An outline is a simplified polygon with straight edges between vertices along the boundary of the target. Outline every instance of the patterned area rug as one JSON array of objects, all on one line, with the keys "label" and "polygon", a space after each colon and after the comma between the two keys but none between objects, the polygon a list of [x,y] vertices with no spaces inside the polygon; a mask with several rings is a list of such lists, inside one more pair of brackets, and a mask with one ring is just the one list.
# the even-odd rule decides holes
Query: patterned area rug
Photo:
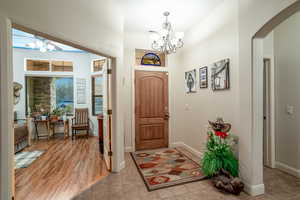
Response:
[{"label": "patterned area rug", "polygon": [[197,181],[205,179],[205,177],[202,172],[200,165],[178,150],[179,149],[174,148],[172,149],[168,149],[153,151],[139,152],[131,153],[133,159],[146,185],[148,190],[151,191],[180,184]]},{"label": "patterned area rug", "polygon": [[43,151],[31,151],[29,152],[22,152],[15,154],[16,169],[22,168],[26,168],[39,157],[45,152]]}]

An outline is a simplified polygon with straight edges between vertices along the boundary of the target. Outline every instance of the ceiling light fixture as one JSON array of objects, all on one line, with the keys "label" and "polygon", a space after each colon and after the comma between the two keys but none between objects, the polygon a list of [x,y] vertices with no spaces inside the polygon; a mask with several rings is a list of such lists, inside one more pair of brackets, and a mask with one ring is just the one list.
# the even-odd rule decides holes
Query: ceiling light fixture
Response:
[{"label": "ceiling light fixture", "polygon": [[34,41],[25,45],[28,47],[34,49],[38,49],[43,53],[47,52],[48,51],[60,50],[58,48],[58,47],[53,44],[49,41],[44,39],[40,39],[39,37],[35,36],[34,39]]},{"label": "ceiling light fixture", "polygon": [[171,24],[168,20],[168,16],[171,14],[168,12],[164,12],[163,15],[164,15],[166,19],[162,26],[162,28],[159,32],[155,31],[148,31],[151,33],[150,37],[152,41],[152,46],[151,44],[152,49],[168,54],[175,53],[177,49],[183,47],[184,43],[183,41],[184,33],[182,32],[175,32],[172,28]]}]

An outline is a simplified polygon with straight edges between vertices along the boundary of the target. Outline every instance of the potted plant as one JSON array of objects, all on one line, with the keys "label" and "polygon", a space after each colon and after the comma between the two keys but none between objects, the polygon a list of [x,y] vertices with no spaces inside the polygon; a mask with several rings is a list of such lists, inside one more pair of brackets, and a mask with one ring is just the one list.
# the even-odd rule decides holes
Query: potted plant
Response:
[{"label": "potted plant", "polygon": [[51,120],[58,120],[59,117],[63,114],[63,110],[60,108],[57,108],[53,109],[53,110],[51,114]]},{"label": "potted plant", "polygon": [[233,146],[236,142],[235,137],[228,133],[231,128],[231,125],[223,122],[224,121],[220,118],[215,122],[209,122],[210,127],[207,133],[208,137],[207,136],[206,150],[203,157],[201,161],[202,170],[204,174],[208,177],[212,178],[214,185],[220,190],[236,194],[239,194],[243,190],[244,186],[240,179],[236,178],[239,174],[239,166],[238,161],[235,156],[233,152]]}]

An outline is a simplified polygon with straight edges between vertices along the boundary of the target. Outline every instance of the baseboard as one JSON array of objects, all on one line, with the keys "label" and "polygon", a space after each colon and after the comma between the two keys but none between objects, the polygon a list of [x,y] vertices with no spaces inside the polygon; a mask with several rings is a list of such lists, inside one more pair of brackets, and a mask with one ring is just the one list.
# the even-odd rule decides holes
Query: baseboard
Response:
[{"label": "baseboard", "polygon": [[275,166],[277,168],[280,170],[281,170],[289,174],[298,178],[300,178],[300,170],[292,167],[280,162],[276,161]]},{"label": "baseboard", "polygon": [[134,152],[134,148],[132,146],[129,146],[125,147],[125,152]]},{"label": "baseboard", "polygon": [[197,156],[201,158],[202,158],[203,154],[203,153],[186,144],[183,142],[175,142],[173,143],[169,146],[174,147],[183,147],[185,148],[192,153]]},{"label": "baseboard", "polygon": [[250,195],[252,196],[256,196],[263,195],[265,192],[265,188],[264,184],[252,185],[250,185],[246,183],[243,184],[245,184],[244,191]]}]

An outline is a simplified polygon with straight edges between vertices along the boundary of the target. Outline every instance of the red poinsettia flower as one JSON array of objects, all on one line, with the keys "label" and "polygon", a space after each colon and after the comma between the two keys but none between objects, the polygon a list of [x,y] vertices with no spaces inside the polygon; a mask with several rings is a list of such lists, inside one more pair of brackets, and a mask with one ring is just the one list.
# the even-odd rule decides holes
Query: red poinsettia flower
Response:
[{"label": "red poinsettia flower", "polygon": [[226,132],[216,131],[215,130],[215,135],[221,137],[223,139],[225,139],[228,135]]}]

